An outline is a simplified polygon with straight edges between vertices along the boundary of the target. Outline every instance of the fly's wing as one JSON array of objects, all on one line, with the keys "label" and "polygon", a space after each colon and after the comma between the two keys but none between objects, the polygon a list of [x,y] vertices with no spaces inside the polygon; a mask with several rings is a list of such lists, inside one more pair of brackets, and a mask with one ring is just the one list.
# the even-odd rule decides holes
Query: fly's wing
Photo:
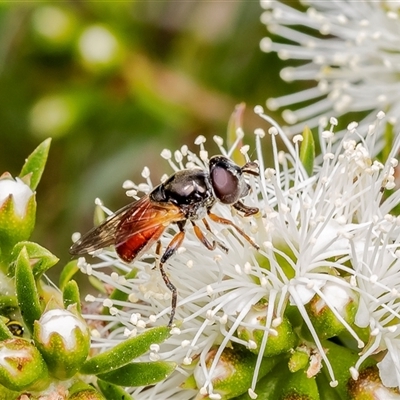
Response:
[{"label": "fly's wing", "polygon": [[176,206],[171,203],[159,203],[151,201],[147,195],[145,200],[130,213],[126,213],[117,228],[115,241],[115,245],[118,245],[124,242],[135,234],[150,230],[157,227],[164,226],[164,228],[170,224],[184,219],[184,216],[181,210]]},{"label": "fly's wing", "polygon": [[166,226],[171,223],[183,219],[183,215],[179,208],[169,203],[162,204],[152,202],[148,196],[145,196],[140,199],[122,208],[101,224],[88,232],[72,245],[69,252],[74,255],[86,254],[112,245],[118,246],[129,240],[133,236],[139,233],[157,228],[161,226]]},{"label": "fly's wing", "polygon": [[159,238],[169,224],[182,220],[184,216],[181,210],[176,206],[171,203],[161,203],[153,202],[149,199],[146,205],[144,205],[136,212],[126,216],[121,222],[117,230],[115,244],[115,249],[120,258],[127,262],[131,262],[152,246]]},{"label": "fly's wing", "polygon": [[103,222],[86,233],[71,246],[69,252],[73,255],[77,255],[86,254],[109,246],[114,244],[117,230],[120,223],[125,217],[125,216],[134,212],[141,207],[141,203],[145,203],[146,196],[137,201],[129,204],[117,211]]}]

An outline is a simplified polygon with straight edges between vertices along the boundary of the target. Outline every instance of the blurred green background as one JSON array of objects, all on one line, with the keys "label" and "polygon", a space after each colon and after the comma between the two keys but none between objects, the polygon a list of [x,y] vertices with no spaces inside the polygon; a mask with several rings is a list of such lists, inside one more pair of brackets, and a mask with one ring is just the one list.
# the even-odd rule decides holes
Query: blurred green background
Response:
[{"label": "blurred green background", "polygon": [[259,49],[259,42],[267,33],[260,21],[261,9],[258,1],[182,1],[16,3],[0,6],[0,170],[18,174],[26,156],[45,138],[52,137],[53,141],[48,163],[37,193],[38,209],[37,224],[33,238],[65,261],[70,259],[68,252],[73,231],[85,231],[91,228],[95,197],[100,197],[108,207],[115,210],[128,202],[121,184],[127,179],[142,182],[140,174],[145,164],[151,169],[153,182],[157,183],[164,173],[171,174],[169,166],[159,155],[163,148],[176,149],[185,144],[194,149],[193,140],[199,133],[208,138],[208,150],[212,153],[217,151],[212,139],[213,135],[225,136],[229,118],[237,103],[247,103],[243,124],[249,143],[253,142],[252,131],[263,124],[253,113],[252,107],[283,91],[279,76],[280,65],[275,54],[264,54]]}]

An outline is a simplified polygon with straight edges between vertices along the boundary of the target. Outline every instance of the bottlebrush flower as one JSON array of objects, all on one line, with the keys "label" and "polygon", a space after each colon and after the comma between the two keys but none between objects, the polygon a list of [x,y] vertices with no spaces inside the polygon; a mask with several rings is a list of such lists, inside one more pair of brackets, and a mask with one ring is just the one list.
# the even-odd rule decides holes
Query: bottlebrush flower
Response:
[{"label": "bottlebrush flower", "polygon": [[[400,137],[396,138],[387,160],[381,162],[373,158],[384,113],[379,113],[369,132],[359,131],[355,123],[349,124],[347,133],[334,148],[336,119],[332,118],[330,129],[320,132],[321,150],[320,164],[316,164],[311,152],[302,151],[301,144],[305,137],[298,135],[291,139],[257,106],[255,112],[271,126],[267,133],[261,129],[255,130],[255,148],[261,176],[247,179],[252,191],[243,201],[250,206],[259,208],[260,212],[252,217],[243,217],[226,206],[217,204],[212,211],[232,221],[252,238],[261,248],[257,251],[231,228],[210,221],[210,226],[215,237],[227,247],[228,252],[206,250],[189,227],[182,246],[164,267],[178,291],[178,303],[172,336],[160,345],[154,346],[142,360],[169,360],[181,365],[169,378],[151,387],[130,389],[135,399],[171,398],[178,399],[228,399],[238,395],[236,386],[229,392],[230,375],[226,354],[247,351],[254,363],[249,366],[253,378],[247,384],[249,398],[256,398],[258,391],[273,390],[270,386],[256,383],[265,375],[291,377],[281,384],[289,394],[288,382],[307,377],[310,390],[317,390],[317,382],[323,378],[330,383],[329,390],[342,392],[364,369],[363,360],[370,366],[375,363],[369,355],[386,350],[390,353],[379,366],[382,372],[388,365],[398,371],[400,364],[397,358],[398,340],[396,334],[398,311],[398,243],[400,235],[400,222],[394,211],[400,200],[400,191],[394,188],[395,156],[400,148]],[[83,257],[79,261],[81,270],[103,282],[105,291],[112,293],[108,298],[88,296],[86,318],[92,327],[93,347],[102,352],[128,337],[155,325],[167,325],[169,318],[170,291],[166,288],[157,268],[156,256],[152,250],[130,266],[120,261],[113,250],[105,249],[94,253],[101,261],[89,264]],[[195,142],[199,147],[198,155],[184,146],[174,153],[165,150],[162,154],[175,171],[196,166],[207,169],[208,153],[200,136]],[[249,160],[250,147],[242,144],[243,131],[238,130],[237,140],[230,149],[224,148],[222,137],[214,138],[222,154],[231,157],[243,156],[243,163]],[[146,167],[142,173],[147,183],[138,185],[126,181],[125,186],[134,197],[140,191],[147,193],[154,187]],[[338,363],[329,336],[352,345]],[[269,167],[264,162],[263,149],[268,139],[271,143],[273,156]],[[177,231],[172,224],[160,240],[164,249]],[[307,356],[300,362],[288,359],[301,351]],[[278,151],[277,135],[286,147],[286,151]],[[386,382],[399,387],[400,382],[395,376]],[[311,169],[304,168],[305,155],[311,159]],[[220,375],[220,358],[224,357],[224,374]],[[102,307],[109,311],[100,315],[97,309]]]},{"label": "bottlebrush flower", "polygon": [[305,62],[298,66],[289,66],[281,70],[281,77],[286,81],[316,81],[313,86],[304,90],[268,100],[267,105],[270,110],[283,109],[282,116],[290,126],[288,130],[293,133],[300,132],[305,124],[311,127],[318,126],[321,116],[325,115],[338,117],[350,112],[364,112],[365,118],[360,123],[371,124],[379,110],[384,110],[387,115],[387,120],[398,129],[398,117],[400,109],[400,82],[398,78],[400,70],[398,59],[400,44],[398,31],[399,21],[399,2],[369,1],[357,2],[349,0],[339,1],[300,1],[299,7],[294,8],[286,2],[270,0],[262,0],[261,5],[265,9],[261,19],[268,29],[278,39],[264,38],[261,42],[261,49],[266,52],[276,52],[282,60],[297,60]]}]

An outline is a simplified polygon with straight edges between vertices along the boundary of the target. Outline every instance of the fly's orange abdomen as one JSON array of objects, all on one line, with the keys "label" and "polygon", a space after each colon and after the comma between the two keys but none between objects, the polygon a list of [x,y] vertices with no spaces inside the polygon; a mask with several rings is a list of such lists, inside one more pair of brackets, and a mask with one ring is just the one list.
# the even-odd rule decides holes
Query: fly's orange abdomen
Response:
[{"label": "fly's orange abdomen", "polygon": [[145,251],[151,247],[160,237],[165,230],[165,226],[161,225],[154,227],[150,229],[144,230],[131,236],[128,240],[120,244],[116,245],[116,251],[120,258],[126,262],[131,262]]}]

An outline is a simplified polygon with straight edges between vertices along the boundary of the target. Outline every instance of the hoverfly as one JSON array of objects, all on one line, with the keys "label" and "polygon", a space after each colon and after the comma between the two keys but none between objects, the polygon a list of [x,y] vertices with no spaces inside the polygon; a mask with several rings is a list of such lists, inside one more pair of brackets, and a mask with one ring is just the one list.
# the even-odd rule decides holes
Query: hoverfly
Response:
[{"label": "hoverfly", "polygon": [[249,193],[250,187],[244,180],[243,174],[259,175],[258,165],[254,162],[248,162],[241,168],[228,158],[221,155],[210,158],[208,171],[201,169],[186,169],[178,171],[172,175],[164,182],[157,186],[148,194],[119,210],[102,223],[85,234],[71,246],[70,251],[71,255],[79,255],[89,253],[113,245],[118,256],[124,261],[129,263],[138,258],[156,242],[159,253],[161,249],[159,239],[167,227],[174,222],[178,226],[178,231],[172,239],[161,256],[158,266],[165,284],[172,293],[170,320],[168,326],[172,325],[175,313],[177,300],[177,291],[164,270],[164,265],[167,261],[179,248],[184,240],[186,222],[190,222],[199,241],[210,250],[214,250],[218,244],[223,250],[228,251],[224,245],[215,240],[209,241],[195,221],[202,220],[207,230],[211,232],[206,216],[215,222],[231,226],[255,248],[259,249],[258,245],[242,230],[231,221],[212,213],[211,210],[216,202],[232,206],[245,216],[256,214],[260,209],[247,206],[239,200]]}]

